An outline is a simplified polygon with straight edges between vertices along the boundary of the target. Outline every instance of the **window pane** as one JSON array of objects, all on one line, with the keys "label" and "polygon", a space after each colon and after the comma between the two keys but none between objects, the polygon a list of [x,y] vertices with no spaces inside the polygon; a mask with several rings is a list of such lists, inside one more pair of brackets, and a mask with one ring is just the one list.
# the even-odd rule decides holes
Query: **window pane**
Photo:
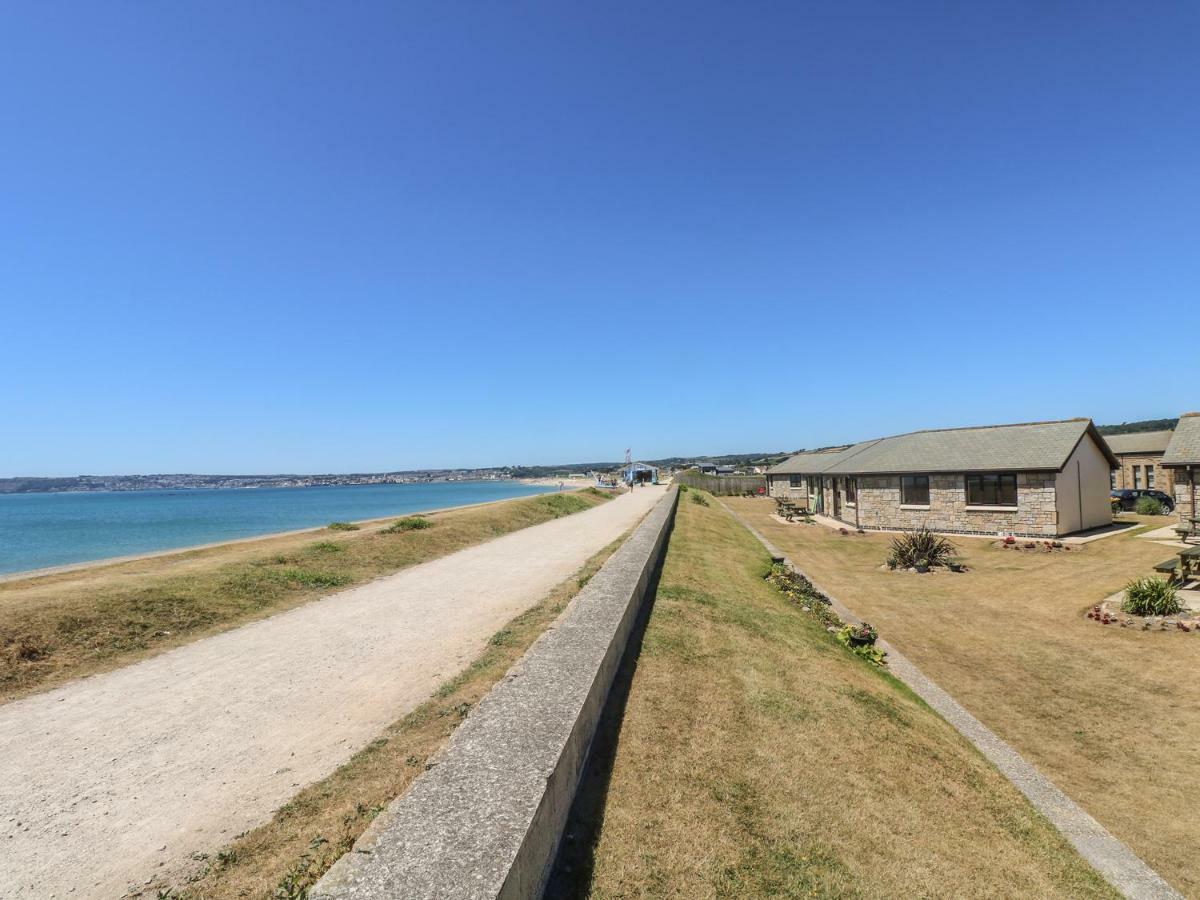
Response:
[{"label": "window pane", "polygon": [[901,503],[907,505],[929,505],[929,485],[927,476],[902,476],[902,492]]},{"label": "window pane", "polygon": [[1002,475],[998,477],[998,505],[1013,506],[1017,506],[1017,479],[1015,475]]},{"label": "window pane", "polygon": [[1155,484],[1155,469],[1153,465],[1148,465],[1146,468],[1146,478],[1147,488],[1154,488]]},{"label": "window pane", "polygon": [[968,505],[981,505],[981,479],[977,476],[966,476],[966,501]]},{"label": "window pane", "polygon": [[1005,475],[967,475],[966,480],[967,505],[975,506],[1017,506],[1017,475],[1007,474]]}]

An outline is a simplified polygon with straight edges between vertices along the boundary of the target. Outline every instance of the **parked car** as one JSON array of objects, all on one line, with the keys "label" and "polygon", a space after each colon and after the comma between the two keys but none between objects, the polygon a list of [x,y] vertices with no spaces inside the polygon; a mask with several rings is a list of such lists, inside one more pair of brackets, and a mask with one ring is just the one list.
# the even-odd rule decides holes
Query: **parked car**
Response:
[{"label": "parked car", "polygon": [[1165,492],[1154,489],[1124,489],[1120,490],[1113,490],[1110,495],[1114,503],[1114,508],[1119,502],[1120,510],[1125,511],[1131,511],[1135,509],[1138,500],[1144,497],[1149,497],[1158,501],[1162,506],[1165,514],[1170,514],[1174,512],[1175,504],[1173,499]]}]

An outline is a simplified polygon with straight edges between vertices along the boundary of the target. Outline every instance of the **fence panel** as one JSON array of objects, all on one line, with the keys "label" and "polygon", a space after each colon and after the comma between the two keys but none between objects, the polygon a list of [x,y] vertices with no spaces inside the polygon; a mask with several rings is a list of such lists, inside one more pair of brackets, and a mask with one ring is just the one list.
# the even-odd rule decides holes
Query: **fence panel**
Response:
[{"label": "fence panel", "polygon": [[674,474],[674,482],[707,491],[716,495],[736,496],[751,493],[757,494],[761,492],[765,493],[766,485],[765,475],[755,475],[714,476],[703,474],[694,469]]}]

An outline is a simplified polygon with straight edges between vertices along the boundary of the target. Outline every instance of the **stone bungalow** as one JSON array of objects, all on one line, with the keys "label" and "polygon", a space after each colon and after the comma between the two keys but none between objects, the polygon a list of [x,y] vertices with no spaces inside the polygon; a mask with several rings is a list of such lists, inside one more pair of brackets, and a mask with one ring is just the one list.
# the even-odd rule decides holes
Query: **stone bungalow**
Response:
[{"label": "stone bungalow", "polygon": [[1200,516],[1197,504],[1200,482],[1200,413],[1187,413],[1180,418],[1161,463],[1164,468],[1173,472],[1176,509],[1181,521]]},{"label": "stone bungalow", "polygon": [[864,442],[836,450],[800,453],[767,471],[769,494],[807,500],[809,508],[852,526],[870,530],[907,530],[923,527],[943,532],[1049,538],[1110,524],[1110,472],[1120,464],[1089,418],[1063,421],[924,431]]},{"label": "stone bungalow", "polygon": [[1112,489],[1157,489],[1171,495],[1174,487],[1174,470],[1163,466],[1162,460],[1173,434],[1171,430],[1105,436],[1105,440],[1120,463],[1119,468],[1113,471],[1111,485]]}]

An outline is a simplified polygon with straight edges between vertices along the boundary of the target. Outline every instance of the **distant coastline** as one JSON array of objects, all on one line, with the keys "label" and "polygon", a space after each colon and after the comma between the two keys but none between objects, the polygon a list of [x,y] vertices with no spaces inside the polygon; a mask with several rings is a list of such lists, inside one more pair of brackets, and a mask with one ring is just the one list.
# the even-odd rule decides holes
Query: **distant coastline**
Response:
[{"label": "distant coastline", "polygon": [[516,480],[510,469],[489,468],[485,469],[447,469],[402,471],[382,473],[319,474],[313,475],[283,474],[253,475],[207,475],[190,473],[135,475],[85,475],[61,477],[18,477],[0,478],[0,494],[49,493],[74,493],[161,490],[208,490],[402,484],[426,484],[452,482],[507,481]]},{"label": "distant coastline", "polygon": [[558,485],[531,485],[515,479],[485,479],[472,481],[435,481],[418,483],[346,485],[280,487],[260,490],[180,489],[157,490],[24,492],[0,495],[0,573],[23,572],[97,560],[139,555],[325,526],[330,522],[368,520],[554,492]]}]

